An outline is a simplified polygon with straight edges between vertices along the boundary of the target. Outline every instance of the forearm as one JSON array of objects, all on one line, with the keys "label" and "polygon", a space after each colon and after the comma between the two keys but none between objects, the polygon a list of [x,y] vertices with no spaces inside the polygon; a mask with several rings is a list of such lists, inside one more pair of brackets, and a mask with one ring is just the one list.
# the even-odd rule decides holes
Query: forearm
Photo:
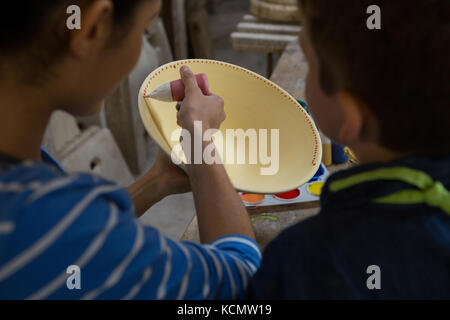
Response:
[{"label": "forearm", "polygon": [[188,171],[194,196],[200,233],[200,238],[202,243],[208,243],[224,235],[235,234],[243,235],[253,239],[255,238],[248,214],[238,194],[233,187],[225,170],[223,165],[219,164],[210,165],[204,164],[199,165],[188,165]]},{"label": "forearm", "polygon": [[165,185],[164,181],[164,177],[152,170],[150,170],[146,175],[136,182],[128,187],[127,189],[132,199],[136,212],[137,217],[141,216],[150,208],[155,204],[163,199],[167,194]]}]

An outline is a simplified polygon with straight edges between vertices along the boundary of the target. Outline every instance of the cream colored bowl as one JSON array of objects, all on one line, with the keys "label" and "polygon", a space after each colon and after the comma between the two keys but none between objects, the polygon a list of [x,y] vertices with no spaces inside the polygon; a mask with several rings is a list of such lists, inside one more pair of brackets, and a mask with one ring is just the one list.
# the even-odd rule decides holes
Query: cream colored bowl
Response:
[{"label": "cream colored bowl", "polygon": [[[179,145],[179,136],[173,136],[173,132],[179,128],[176,123],[176,104],[145,98],[143,97],[163,84],[180,78],[179,71],[183,65],[189,66],[195,74],[205,73],[208,77],[212,92],[224,99],[227,118],[220,128],[225,142],[227,129],[254,129],[258,134],[261,129],[267,129],[268,155],[271,156],[271,129],[279,129],[279,164],[277,173],[273,175],[261,175],[261,169],[271,167],[261,162],[258,155],[256,164],[249,164],[249,138],[244,148],[237,149],[238,144],[235,140],[233,151],[224,141],[224,151],[222,155],[226,170],[235,188],[240,191],[251,193],[273,194],[293,190],[309,181],[318,169],[322,155],[320,136],[310,117],[297,101],[277,85],[257,74],[238,66],[222,62],[209,60],[183,60],[167,64],[152,72],[144,82],[139,93],[139,107],[142,120],[148,132],[166,153],[170,154],[175,146]],[[225,158],[230,152],[235,154],[245,152],[246,164],[238,164],[237,159]],[[184,153],[177,152],[177,158],[185,162]],[[272,161],[273,168],[275,161],[275,157]]]}]

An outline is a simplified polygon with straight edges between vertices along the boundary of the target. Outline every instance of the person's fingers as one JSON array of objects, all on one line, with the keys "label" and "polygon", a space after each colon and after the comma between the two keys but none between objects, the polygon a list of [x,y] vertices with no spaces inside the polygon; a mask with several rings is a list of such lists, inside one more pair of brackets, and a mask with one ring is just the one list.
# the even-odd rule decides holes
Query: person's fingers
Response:
[{"label": "person's fingers", "polygon": [[215,96],[215,98],[218,104],[220,104],[222,107],[223,108],[225,103],[222,97],[218,96]]},{"label": "person's fingers", "polygon": [[200,91],[196,78],[194,74],[187,66],[183,66],[180,70],[181,77],[186,89],[186,92],[193,92]]},{"label": "person's fingers", "polygon": [[218,96],[213,93],[212,93],[206,98],[210,100],[218,103],[224,105],[224,101],[222,97]]}]

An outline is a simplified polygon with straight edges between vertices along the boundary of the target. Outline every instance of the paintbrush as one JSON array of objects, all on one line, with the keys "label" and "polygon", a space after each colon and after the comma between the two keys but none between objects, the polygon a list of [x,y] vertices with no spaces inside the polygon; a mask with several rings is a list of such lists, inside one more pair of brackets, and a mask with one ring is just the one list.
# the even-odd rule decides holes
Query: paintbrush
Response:
[{"label": "paintbrush", "polygon": [[[143,97],[145,98],[149,98],[167,102],[183,101],[185,97],[185,86],[182,80],[181,79],[174,81],[164,84],[153,91],[149,94]],[[199,74],[194,77],[196,77],[197,83],[203,94],[208,96],[211,95],[208,79],[206,74]]]}]

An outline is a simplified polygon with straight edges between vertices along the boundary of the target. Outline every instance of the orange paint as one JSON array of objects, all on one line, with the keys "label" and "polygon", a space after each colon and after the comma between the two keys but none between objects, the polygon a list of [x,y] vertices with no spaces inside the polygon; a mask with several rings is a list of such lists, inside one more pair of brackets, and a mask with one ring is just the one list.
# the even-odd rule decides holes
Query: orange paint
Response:
[{"label": "orange paint", "polygon": [[249,204],[256,204],[260,203],[265,200],[265,195],[255,194],[248,194],[244,193],[241,195],[241,199],[245,202]]}]

